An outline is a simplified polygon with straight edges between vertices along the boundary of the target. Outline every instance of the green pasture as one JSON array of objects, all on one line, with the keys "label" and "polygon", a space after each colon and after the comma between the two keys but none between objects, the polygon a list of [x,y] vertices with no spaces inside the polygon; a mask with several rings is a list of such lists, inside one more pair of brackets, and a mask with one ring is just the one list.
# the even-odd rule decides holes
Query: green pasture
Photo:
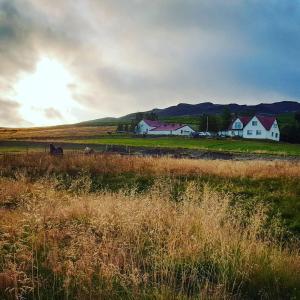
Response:
[{"label": "green pasture", "polygon": [[78,143],[82,144],[117,145],[143,147],[181,148],[200,150],[242,153],[270,154],[281,155],[300,155],[300,144],[291,144],[278,142],[266,141],[243,140],[221,139],[215,139],[205,138],[199,139],[176,137],[148,137],[144,138],[132,137],[126,137],[106,137],[94,139],[67,140],[66,142]]}]

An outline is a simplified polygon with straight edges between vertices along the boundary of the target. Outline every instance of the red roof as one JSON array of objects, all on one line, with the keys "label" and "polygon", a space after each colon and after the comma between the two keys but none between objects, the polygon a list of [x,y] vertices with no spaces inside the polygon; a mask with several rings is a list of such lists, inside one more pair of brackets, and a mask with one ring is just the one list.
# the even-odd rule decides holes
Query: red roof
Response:
[{"label": "red roof", "polygon": [[186,125],[178,124],[162,124],[161,126],[157,127],[156,128],[151,130],[152,131],[174,131],[179,129],[185,126]]},{"label": "red roof", "polygon": [[177,130],[187,125],[179,124],[169,124],[158,121],[156,121],[144,119],[143,121],[151,127],[155,127],[149,131],[172,131]]},{"label": "red roof", "polygon": [[264,127],[266,130],[270,130],[270,128],[271,128],[273,124],[276,119],[276,117],[272,116],[262,116],[258,115],[256,116],[257,118]]},{"label": "red roof", "polygon": [[[272,116],[268,116],[256,115],[257,118],[266,130],[270,130],[273,124],[276,119],[276,117]],[[229,130],[232,130],[232,126],[234,122],[238,119],[242,122],[244,128],[253,118],[254,117],[245,116],[241,116],[243,117],[238,117],[234,119],[230,125]]]},{"label": "red roof", "polygon": [[159,121],[157,120],[153,121],[155,120],[150,120],[144,119],[143,121],[151,127],[158,127],[163,125],[164,124]]},{"label": "red roof", "polygon": [[245,116],[241,116],[243,117],[239,117],[239,118],[242,123],[244,128],[248,123],[249,123],[252,118],[253,117]]}]

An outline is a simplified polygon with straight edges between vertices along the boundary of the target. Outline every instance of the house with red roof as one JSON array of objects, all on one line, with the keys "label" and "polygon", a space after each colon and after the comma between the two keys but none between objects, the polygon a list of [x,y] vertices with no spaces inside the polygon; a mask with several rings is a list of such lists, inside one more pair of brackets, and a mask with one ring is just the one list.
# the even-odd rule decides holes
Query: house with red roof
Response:
[{"label": "house with red roof", "polygon": [[280,132],[276,118],[276,117],[272,116],[256,115],[252,117],[245,116],[243,117],[238,117],[234,119],[230,125],[228,130],[224,132],[221,132],[221,134],[225,134],[226,136],[247,138],[248,139],[268,139],[276,141],[280,141]]},{"label": "house with red roof", "polygon": [[170,124],[158,121],[144,119],[140,121],[136,127],[136,133],[139,134],[160,135],[171,135],[184,136],[188,136],[192,135],[195,131],[189,126],[185,124]]}]

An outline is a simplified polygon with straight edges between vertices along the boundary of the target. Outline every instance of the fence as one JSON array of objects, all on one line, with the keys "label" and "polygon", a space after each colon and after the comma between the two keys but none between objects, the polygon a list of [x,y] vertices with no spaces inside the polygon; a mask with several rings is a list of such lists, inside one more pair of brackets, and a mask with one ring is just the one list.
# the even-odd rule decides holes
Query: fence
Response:
[{"label": "fence", "polygon": [[[100,148],[98,146],[97,149],[93,149],[94,153],[87,153],[83,150],[76,149],[72,149],[64,148],[64,155],[95,155],[107,153],[117,153],[123,155],[130,155],[134,153],[130,147],[128,146],[102,145],[104,146]],[[26,148],[19,151],[6,151],[0,152],[0,157],[4,158],[7,157],[12,157],[22,155],[33,155],[31,154],[38,155],[50,155],[50,152],[48,146],[43,149],[38,149],[26,147]],[[0,149],[1,151],[1,146]]]}]

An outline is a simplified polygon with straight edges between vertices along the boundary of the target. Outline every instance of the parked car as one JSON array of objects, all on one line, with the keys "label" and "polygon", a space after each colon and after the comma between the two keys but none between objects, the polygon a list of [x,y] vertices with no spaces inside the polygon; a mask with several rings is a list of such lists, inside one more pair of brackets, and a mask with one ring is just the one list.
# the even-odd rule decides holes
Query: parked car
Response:
[{"label": "parked car", "polygon": [[192,135],[192,137],[196,138],[207,137],[211,137],[211,133],[209,132],[194,132]]}]

